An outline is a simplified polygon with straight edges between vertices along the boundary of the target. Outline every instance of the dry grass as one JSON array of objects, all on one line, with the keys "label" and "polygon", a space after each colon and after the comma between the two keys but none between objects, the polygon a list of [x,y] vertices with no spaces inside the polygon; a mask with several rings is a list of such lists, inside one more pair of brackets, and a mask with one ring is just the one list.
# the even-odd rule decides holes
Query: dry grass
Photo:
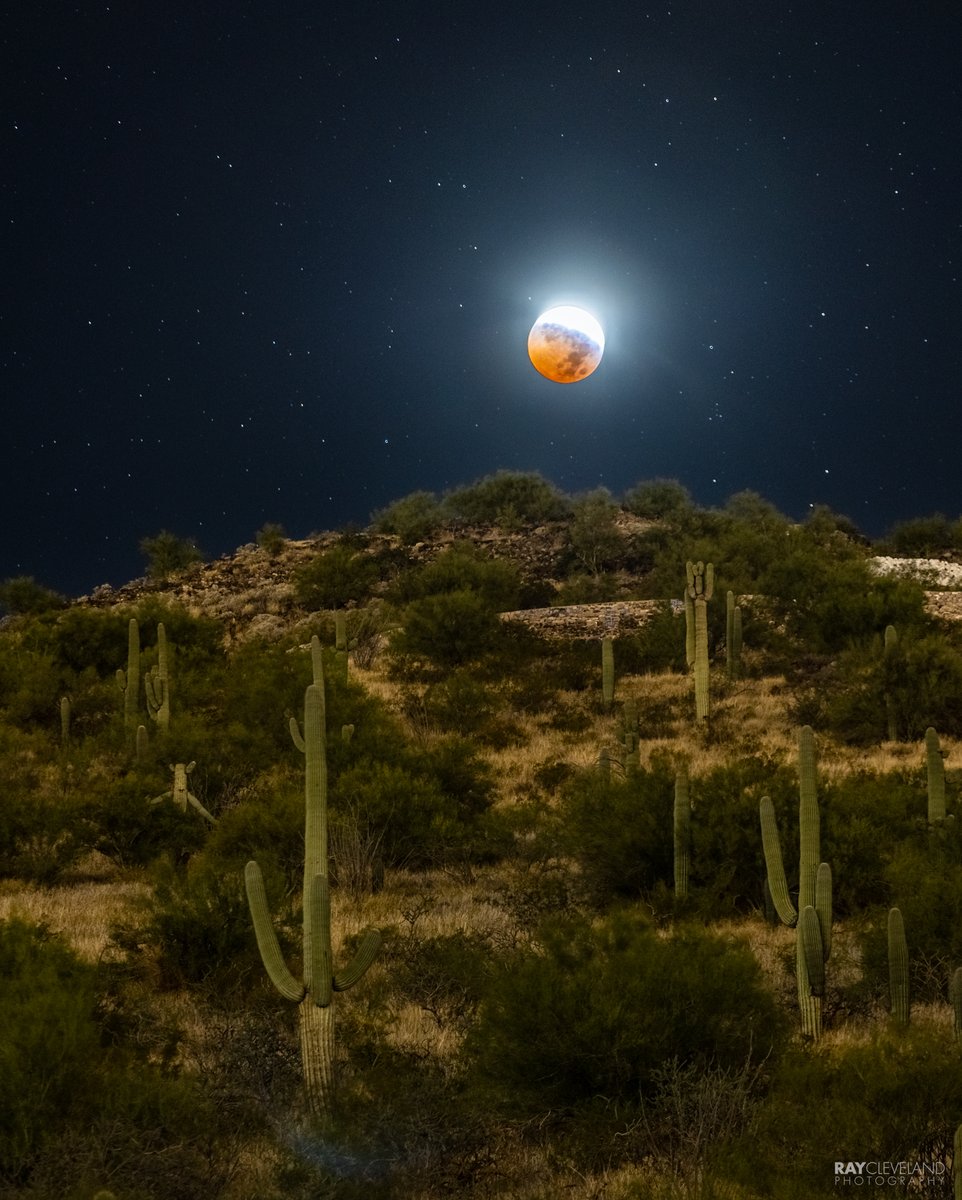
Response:
[{"label": "dry grass", "polygon": [[52,931],[63,936],[78,954],[90,961],[100,960],[108,949],[111,926],[130,911],[133,904],[148,894],[150,888],[141,878],[104,882],[84,882],[44,888],[15,880],[6,880],[0,887],[0,919],[8,919],[15,916],[31,922],[42,923]]}]

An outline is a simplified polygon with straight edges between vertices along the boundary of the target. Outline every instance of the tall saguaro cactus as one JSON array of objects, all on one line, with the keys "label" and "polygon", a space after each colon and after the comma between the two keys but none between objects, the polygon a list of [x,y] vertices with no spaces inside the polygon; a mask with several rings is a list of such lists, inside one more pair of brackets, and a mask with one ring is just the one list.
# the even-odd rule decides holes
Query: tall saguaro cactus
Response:
[{"label": "tall saguaro cactus", "polygon": [[303,894],[303,979],[297,979],[286,966],[270,917],[262,874],[256,861],[249,861],[245,869],[245,885],[259,950],[268,976],[282,996],[298,1005],[300,1041],[306,1095],[312,1112],[324,1122],[330,1119],[333,1109],[334,1073],[334,993],[348,989],[360,980],[375,959],[382,938],[377,930],[367,930],[354,960],[342,972],[334,972],[331,938],[331,912],[328,873],[327,778],[325,697],[320,647],[317,637],[311,640],[315,682],[306,688],[303,734],[292,717],[291,730],[295,744],[305,756],[305,852]]},{"label": "tall saguaro cactus", "polygon": [[774,906],[783,923],[796,929],[796,968],[798,997],[803,1034],[817,1040],[821,1034],[821,998],[824,993],[825,965],[830,957],[832,916],[832,876],[829,864],[820,862],[820,822],[816,791],[814,734],[810,726],[804,726],[799,734],[799,817],[800,843],[798,909],[792,904],[784,868],[781,847],[773,806],[769,797],[763,797],[760,803],[760,821],[768,885]]},{"label": "tall saguaro cactus", "polygon": [[898,741],[898,729],[897,708],[892,688],[894,682],[893,677],[896,667],[896,659],[898,643],[897,629],[891,624],[884,630],[883,655],[884,697],[886,713],[886,725],[887,739],[892,742]]},{"label": "tall saguaro cactus", "polygon": [[707,605],[713,594],[714,578],[713,563],[686,563],[687,586],[686,591],[686,609],[687,631],[686,649],[689,653],[689,664],[694,673],[696,721],[707,720],[709,715],[709,679]]},{"label": "tall saguaro cactus", "polygon": [[933,727],[928,727],[925,732],[925,739],[927,770],[927,793],[928,799],[927,814],[929,830],[934,830],[944,824],[946,815],[944,761],[938,734]]}]

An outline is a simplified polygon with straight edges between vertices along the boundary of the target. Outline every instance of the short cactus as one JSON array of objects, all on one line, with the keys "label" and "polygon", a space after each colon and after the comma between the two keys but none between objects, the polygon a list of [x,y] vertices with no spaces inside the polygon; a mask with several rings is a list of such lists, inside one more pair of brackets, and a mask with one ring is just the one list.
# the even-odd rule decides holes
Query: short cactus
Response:
[{"label": "short cactus", "polygon": [[929,829],[933,830],[943,825],[946,817],[944,761],[938,734],[933,727],[928,727],[925,732],[926,761],[927,765],[927,786],[928,804],[927,815]]},{"label": "short cactus", "polygon": [[890,742],[898,741],[898,731],[897,708],[892,688],[898,642],[898,637],[896,629],[893,625],[887,625],[884,634],[883,664],[884,696],[886,714],[887,738]]},{"label": "short cactus", "polygon": [[897,1024],[903,1027],[908,1026],[910,1019],[909,973],[909,956],[903,918],[900,909],[896,907],[889,910],[887,925],[889,983],[892,1017]]},{"label": "short cactus", "polygon": [[212,824],[217,820],[189,790],[188,777],[193,771],[196,765],[193,761],[187,764],[177,763],[172,765],[173,779],[172,786],[170,790],[154,798],[150,804],[157,804],[168,800],[185,813],[189,804],[193,808]]},{"label": "short cactus", "polygon": [[71,734],[71,724],[72,708],[69,696],[63,696],[60,701],[59,710],[60,714],[61,736],[61,743],[66,746],[69,743]]}]

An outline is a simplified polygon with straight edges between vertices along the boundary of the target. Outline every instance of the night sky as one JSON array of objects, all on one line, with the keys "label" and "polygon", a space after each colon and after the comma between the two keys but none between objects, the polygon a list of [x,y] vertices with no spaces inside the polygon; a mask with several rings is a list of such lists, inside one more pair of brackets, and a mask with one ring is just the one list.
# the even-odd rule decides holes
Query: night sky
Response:
[{"label": "night sky", "polygon": [[[3,258],[0,333],[2,406],[0,578],[24,573],[74,594],[141,574],[140,538],[168,528],[215,556],[246,542],[269,520],[296,536],[368,520],[372,511],[418,488],[440,492],[503,468],[538,470],[571,493],[605,484],[617,495],[643,478],[677,477],[708,506],[750,487],[796,518],[825,502],[875,535],[904,517],[962,510],[962,343],[959,296],[962,19],[955,4],[862,2],[494,3],[118,3],[22,4],[3,20]],[[527,360],[526,336],[536,316],[555,303],[582,304],[602,321],[608,342],[603,363],[589,379],[566,387],[542,379]]]}]

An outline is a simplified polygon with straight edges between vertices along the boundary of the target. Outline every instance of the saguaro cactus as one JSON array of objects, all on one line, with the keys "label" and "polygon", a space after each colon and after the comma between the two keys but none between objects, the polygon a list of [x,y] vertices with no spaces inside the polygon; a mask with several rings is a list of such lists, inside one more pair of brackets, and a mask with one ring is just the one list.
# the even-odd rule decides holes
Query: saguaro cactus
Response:
[{"label": "saguaro cactus", "polygon": [[726,663],[727,675],[730,680],[735,680],[740,676],[741,662],[742,632],[742,617],[741,608],[735,602],[734,594],[730,589],[726,594]]},{"label": "saguaro cactus", "polygon": [[899,908],[895,907],[889,910],[887,926],[889,982],[892,1017],[899,1026],[908,1026],[910,1018],[909,975],[909,957],[903,918]]},{"label": "saguaro cactus", "polygon": [[185,813],[189,804],[192,807],[211,823],[216,823],[216,819],[190,791],[188,783],[188,776],[193,772],[196,763],[192,761],[188,764],[180,763],[172,764],[171,769],[173,776],[172,786],[170,790],[154,798],[150,804],[156,804],[168,800]]},{"label": "saguaro cactus", "polygon": [[130,618],[128,625],[128,651],[126,672],[118,668],[116,678],[124,698],[124,728],[132,740],[138,723],[138,702],[140,683],[140,649],[139,626],[136,618]]},{"label": "saguaro cactus", "polygon": [[825,965],[830,957],[832,916],[832,879],[830,865],[819,862],[819,815],[816,791],[814,736],[810,727],[805,725],[800,732],[799,742],[800,842],[798,909],[792,904],[785,872],[774,809],[770,797],[763,797],[760,803],[760,821],[769,892],[778,916],[789,927],[796,927],[796,965],[798,997],[803,1034],[817,1040],[821,1033],[821,998],[824,993]]},{"label": "saguaro cactus", "polygon": [[709,715],[709,679],[707,605],[713,594],[714,572],[713,563],[693,562],[686,563],[687,584],[686,591],[686,613],[689,634],[686,644],[686,651],[690,649],[689,663],[694,673],[696,720],[707,720]]},{"label": "saguaro cactus", "polygon": [[934,830],[944,824],[946,817],[944,762],[938,734],[933,727],[928,727],[925,732],[926,761],[927,765],[927,788],[928,804],[927,813],[929,830]]},{"label": "saguaro cactus", "polygon": [[346,614],[341,610],[336,610],[334,615],[335,621],[335,661],[338,677],[342,682],[346,682],[348,677],[349,661],[348,651],[349,647],[346,624]]},{"label": "saguaro cactus", "polygon": [[602,656],[602,692],[603,702],[606,708],[612,705],[614,698],[614,656],[613,639],[609,637],[604,637],[601,644]]},{"label": "saguaro cactus", "polygon": [[170,714],[170,683],[167,641],[164,624],[160,621],[157,628],[157,645],[158,657],[157,662],[145,678],[145,685],[147,705],[150,716],[157,723],[158,729],[165,733],[169,730]]},{"label": "saguaro cactus", "polygon": [[344,971],[335,973],[332,966],[331,915],[328,875],[327,776],[325,700],[320,643],[312,638],[312,657],[315,682],[306,689],[303,735],[293,717],[290,722],[293,741],[305,756],[305,853],[303,894],[303,979],[295,979],[286,965],[270,918],[262,875],[258,864],[251,860],[245,868],[246,891],[262,961],[273,984],[284,997],[298,1005],[302,1067],[307,1098],[312,1112],[324,1122],[332,1115],[334,1080],[334,993],[348,989],[358,982],[373,962],[381,942],[380,932],[368,929],[354,958]]},{"label": "saguaro cactus", "polygon": [[61,744],[66,745],[70,742],[72,708],[69,696],[65,696],[61,697],[59,706],[61,730]]}]

